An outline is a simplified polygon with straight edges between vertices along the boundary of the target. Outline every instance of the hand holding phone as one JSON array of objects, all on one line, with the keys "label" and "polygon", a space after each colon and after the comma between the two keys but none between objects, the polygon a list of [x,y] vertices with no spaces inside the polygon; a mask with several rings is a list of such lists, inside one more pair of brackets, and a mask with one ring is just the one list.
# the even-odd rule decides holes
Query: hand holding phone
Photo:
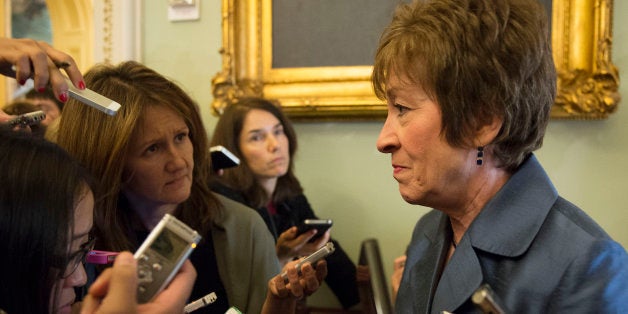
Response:
[{"label": "hand holding phone", "polygon": [[297,228],[297,236],[298,236],[310,230],[315,229],[318,231],[308,242],[314,242],[322,236],[323,236],[326,231],[333,225],[333,221],[330,219],[305,219]]}]

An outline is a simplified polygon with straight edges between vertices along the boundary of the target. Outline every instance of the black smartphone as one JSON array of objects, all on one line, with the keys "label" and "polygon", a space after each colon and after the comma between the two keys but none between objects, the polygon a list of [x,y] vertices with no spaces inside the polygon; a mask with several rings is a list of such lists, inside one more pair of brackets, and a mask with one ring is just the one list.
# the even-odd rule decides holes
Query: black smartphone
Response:
[{"label": "black smartphone", "polygon": [[333,223],[331,219],[305,219],[298,227],[297,232],[297,236],[303,233],[316,228],[318,232],[311,238],[309,242],[314,242],[324,234],[331,227]]},{"label": "black smartphone", "polygon": [[210,149],[210,153],[211,157],[212,167],[214,171],[233,167],[238,166],[240,162],[239,158],[234,155],[234,154],[224,147],[220,145],[216,146],[212,146]]}]

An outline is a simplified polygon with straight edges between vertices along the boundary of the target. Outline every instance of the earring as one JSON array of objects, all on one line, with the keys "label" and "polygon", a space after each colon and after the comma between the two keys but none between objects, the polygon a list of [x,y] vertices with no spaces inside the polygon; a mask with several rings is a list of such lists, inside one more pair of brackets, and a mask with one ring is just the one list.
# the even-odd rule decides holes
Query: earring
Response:
[{"label": "earring", "polygon": [[478,146],[477,149],[477,158],[476,163],[478,166],[482,166],[483,162],[483,158],[484,152],[483,153],[484,147],[482,146]]}]

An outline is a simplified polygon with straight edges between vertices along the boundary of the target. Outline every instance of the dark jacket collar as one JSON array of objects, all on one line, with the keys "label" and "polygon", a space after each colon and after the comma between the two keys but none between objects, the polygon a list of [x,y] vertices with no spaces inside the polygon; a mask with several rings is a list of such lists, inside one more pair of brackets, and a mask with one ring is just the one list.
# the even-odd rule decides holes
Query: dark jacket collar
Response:
[{"label": "dark jacket collar", "polygon": [[[518,256],[526,252],[535,237],[558,196],[557,192],[536,158],[533,154],[527,159],[502,188],[483,209],[473,222],[457,246],[455,253],[449,261],[438,283],[433,299],[431,309],[432,313],[447,309],[455,310],[461,306],[470,298],[472,294],[483,282],[482,268],[475,250],[480,250],[494,254],[510,257]],[[443,228],[442,219],[446,219],[445,215],[439,212],[443,216],[440,224],[432,230],[427,230],[426,235],[431,241],[437,243],[434,250],[438,252],[449,246],[449,242],[443,243],[444,236],[448,231]]]},{"label": "dark jacket collar", "polygon": [[544,170],[534,155],[527,159],[489,203],[484,208],[468,229],[464,237],[470,242],[473,247],[495,254],[512,257],[523,254],[529,247],[536,236],[551,208],[558,198],[558,194]]}]

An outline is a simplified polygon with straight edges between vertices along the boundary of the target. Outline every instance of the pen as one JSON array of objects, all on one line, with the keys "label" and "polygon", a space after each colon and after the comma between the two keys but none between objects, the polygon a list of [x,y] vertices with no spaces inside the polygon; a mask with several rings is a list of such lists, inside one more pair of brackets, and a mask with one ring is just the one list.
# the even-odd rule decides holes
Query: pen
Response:
[{"label": "pen", "polygon": [[[65,69],[69,67],[70,65],[71,64],[65,61],[54,61],[55,66],[60,69]],[[17,69],[15,65],[12,65],[11,69],[15,72]]]}]

